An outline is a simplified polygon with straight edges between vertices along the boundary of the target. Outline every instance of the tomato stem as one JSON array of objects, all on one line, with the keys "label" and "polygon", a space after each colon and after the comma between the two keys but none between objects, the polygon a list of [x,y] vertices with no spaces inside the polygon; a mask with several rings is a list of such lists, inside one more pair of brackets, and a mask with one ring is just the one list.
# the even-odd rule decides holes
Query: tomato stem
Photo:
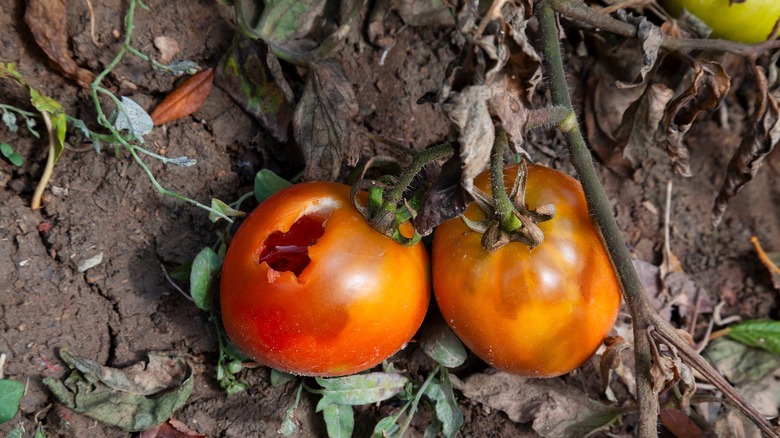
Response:
[{"label": "tomato stem", "polygon": [[[749,418],[768,436],[780,436],[770,423],[741,396],[731,386],[671,325],[660,317],[650,305],[634,267],[628,250],[612,212],[612,207],[596,174],[591,155],[579,128],[569,94],[558,38],[558,30],[554,8],[566,14],[573,9],[582,9],[577,2],[566,0],[541,0],[538,8],[546,73],[549,80],[553,105],[567,107],[570,113],[558,126],[569,146],[570,159],[576,169],[583,187],[591,219],[600,233],[621,286],[624,298],[632,315],[635,346],[638,403],[640,414],[638,436],[648,438],[657,436],[657,426],[659,403],[653,387],[651,342],[664,343],[675,347],[677,355],[698,371],[737,405],[742,412]],[[635,36],[635,31],[625,36]],[[604,25],[598,27],[609,29]]]},{"label": "tomato stem", "polygon": [[516,215],[514,206],[506,191],[504,180],[504,162],[503,158],[505,150],[508,145],[508,136],[506,131],[500,126],[496,126],[496,132],[494,144],[490,156],[490,174],[491,186],[495,215],[499,222],[501,229],[506,232],[513,232],[522,227],[522,223]]}]

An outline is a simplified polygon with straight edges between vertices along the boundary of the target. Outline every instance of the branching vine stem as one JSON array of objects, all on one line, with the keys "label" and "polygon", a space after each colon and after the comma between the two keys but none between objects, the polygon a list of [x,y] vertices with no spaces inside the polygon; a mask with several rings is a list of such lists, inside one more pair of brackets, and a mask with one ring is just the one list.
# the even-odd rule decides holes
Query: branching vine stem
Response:
[{"label": "branching vine stem", "polygon": [[436,146],[420,151],[416,153],[407,169],[402,173],[397,182],[389,193],[384,203],[383,208],[389,211],[394,211],[400,203],[404,193],[421,170],[427,165],[434,161],[451,156],[454,152],[452,145],[448,143]]},{"label": "branching vine stem", "polygon": [[[654,393],[651,373],[651,340],[647,333],[651,330],[666,343],[676,348],[682,358],[719,389],[752,421],[768,436],[775,437],[780,436],[768,421],[742,398],[709,363],[705,360],[664,320],[651,307],[635,270],[629,253],[612,212],[611,205],[599,181],[588,149],[577,122],[569,94],[559,44],[555,10],[570,15],[572,10],[577,10],[578,3],[565,0],[542,0],[538,7],[546,72],[550,83],[553,105],[567,107],[571,114],[557,126],[565,137],[569,148],[571,161],[576,169],[583,187],[591,220],[599,230],[621,286],[622,292],[633,319],[637,382],[637,396],[640,413],[638,436],[648,438],[657,436],[658,399]],[[593,24],[612,31],[608,24]],[[625,28],[626,23],[611,20],[621,24],[613,26]],[[626,36],[632,36],[636,34],[625,32]]]},{"label": "branching vine stem", "polygon": [[[125,37],[119,50],[107,67],[97,75],[95,79],[90,85],[90,91],[97,114],[97,120],[100,125],[109,130],[115,139],[127,149],[138,165],[142,168],[149,178],[156,190],[162,194],[187,202],[210,212],[227,221],[232,222],[230,218],[222,212],[192,199],[166,189],[159,183],[151,171],[138,154],[139,150],[150,155],[152,153],[127,141],[109,121],[102,108],[99,98],[99,93],[104,94],[114,101],[118,109],[122,108],[121,104],[117,98],[112,92],[101,86],[103,80],[119,63],[128,51],[136,54],[137,50],[132,49],[131,42],[134,26],[134,16],[136,4],[146,7],[140,0],[130,0],[127,13],[125,17]],[[149,58],[142,57],[142,59],[148,60]],[[169,161],[163,157],[164,161]]]}]

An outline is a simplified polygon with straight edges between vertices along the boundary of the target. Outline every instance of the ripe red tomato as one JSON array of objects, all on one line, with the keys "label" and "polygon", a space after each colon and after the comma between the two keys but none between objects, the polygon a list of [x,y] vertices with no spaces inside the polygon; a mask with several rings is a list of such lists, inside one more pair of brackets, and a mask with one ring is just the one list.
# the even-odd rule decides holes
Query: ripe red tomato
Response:
[{"label": "ripe red tomato", "polygon": [[[482,234],[469,229],[459,217],[439,226],[435,232],[432,253],[434,295],[445,319],[460,338],[477,356],[496,368],[525,377],[551,377],[566,373],[581,365],[594,353],[614,324],[621,304],[619,285],[599,236],[589,221],[584,196],[579,182],[565,174],[543,166],[529,165],[527,184],[526,201],[531,210],[550,202],[556,206],[556,214],[552,220],[538,224],[544,233],[544,242],[533,250],[521,243],[512,242],[492,252],[485,250],[481,245]],[[486,215],[475,205],[471,205],[464,214],[471,220],[482,220]],[[489,191],[488,173],[484,173],[474,181],[483,191]],[[510,188],[517,172],[515,167],[505,169],[506,185]]]},{"label": "ripe red tomato", "polygon": [[310,182],[292,186],[271,196],[250,214],[235,235],[224,260],[220,290],[222,318],[227,334],[241,351],[258,362],[289,373],[314,376],[334,376],[351,374],[373,367],[405,346],[421,325],[430,299],[429,259],[423,244],[405,247],[373,230],[350,201],[350,186],[328,182]]}]

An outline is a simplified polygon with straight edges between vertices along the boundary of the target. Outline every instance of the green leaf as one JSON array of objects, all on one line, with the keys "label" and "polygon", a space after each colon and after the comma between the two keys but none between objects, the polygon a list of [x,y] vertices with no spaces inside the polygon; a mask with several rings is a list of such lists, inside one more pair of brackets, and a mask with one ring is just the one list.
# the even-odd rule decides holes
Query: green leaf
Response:
[{"label": "green leaf", "polygon": [[190,277],[192,268],[192,262],[186,262],[175,269],[168,274],[173,279],[179,282],[185,283],[190,281]]},{"label": "green leaf", "polygon": [[184,74],[194,74],[197,72],[198,66],[196,62],[189,60],[184,60],[180,61],[165,65],[164,64],[164,68],[171,74],[175,76],[180,76]]},{"label": "green leaf", "polygon": [[301,381],[296,392],[295,400],[292,406],[288,408],[286,412],[280,428],[278,432],[288,437],[292,435],[296,431],[298,427],[294,419],[294,415],[297,408],[300,402],[300,399],[304,383],[305,382]]},{"label": "green leaf", "polygon": [[0,423],[3,423],[13,418],[17,413],[19,409],[20,403],[24,393],[25,385],[17,381],[6,379],[2,379],[0,382]]},{"label": "green leaf", "polygon": [[17,121],[16,116],[13,112],[2,110],[2,121],[8,128],[12,132],[16,132],[18,129],[16,122]]},{"label": "green leaf", "polygon": [[36,109],[42,113],[48,114],[52,125],[49,133],[52,137],[54,141],[54,155],[53,159],[55,164],[64,150],[64,143],[66,135],[67,125],[67,117],[60,103],[30,87],[31,102]]},{"label": "green leaf", "polygon": [[733,384],[737,385],[759,381],[772,371],[780,367],[780,357],[766,350],[750,347],[739,342],[724,338],[718,338],[708,344],[705,354],[727,378]]},{"label": "green leaf", "polygon": [[372,433],[372,438],[376,438],[395,437],[400,430],[398,423],[397,425],[398,416],[399,415],[395,414],[384,418],[377,423]]},{"label": "green leaf", "polygon": [[198,308],[202,310],[208,310],[211,308],[213,287],[216,279],[220,272],[222,262],[218,255],[208,246],[200,251],[193,261],[190,276],[190,292],[193,299]]},{"label": "green leaf", "polygon": [[374,403],[391,398],[403,388],[409,379],[401,375],[389,373],[377,372],[373,373],[326,379],[317,377],[316,382],[323,387],[323,397],[317,405],[317,411],[320,411],[330,404],[361,405]]},{"label": "green leaf", "polygon": [[154,124],[151,118],[146,111],[142,108],[134,101],[126,96],[122,96],[114,126],[118,131],[125,130],[129,132],[132,137],[143,143],[143,136],[149,133],[153,128]]},{"label": "green leaf", "polygon": [[780,321],[776,321],[765,319],[755,320],[746,321],[730,326],[727,335],[731,338],[749,346],[765,349],[776,354],[780,354]]},{"label": "green leaf", "polygon": [[270,373],[270,377],[271,385],[275,387],[281,386],[289,382],[297,379],[298,378],[294,375],[277,370],[272,368]]},{"label": "green leaf", "polygon": [[352,407],[348,405],[334,404],[329,404],[323,411],[323,415],[326,425],[327,432],[329,438],[344,438],[351,437],[354,429],[354,413]]},{"label": "green leaf", "polygon": [[436,417],[441,423],[441,431],[445,437],[450,438],[455,436],[464,422],[464,417],[459,408],[456,401],[447,370],[442,367],[441,372],[442,381],[432,381],[426,389],[425,394],[427,397],[436,402],[435,407]]},{"label": "green leaf", "polygon": [[[220,212],[227,216],[232,217],[238,217],[245,216],[245,213],[241,211],[232,208],[221,200],[212,197],[211,208]],[[213,222],[223,219],[214,212],[210,212],[209,216],[209,220]]]},{"label": "green leaf", "polygon": [[424,353],[438,363],[445,367],[453,368],[462,365],[465,361],[467,357],[467,352],[464,346],[460,340],[445,322],[440,317],[434,321],[426,324],[426,329],[422,331],[420,342],[420,346]]},{"label": "green leaf", "polygon": [[36,428],[34,438],[46,438],[42,425],[39,423]]},{"label": "green leaf", "polygon": [[267,1],[259,21],[258,31],[264,40],[269,40],[280,45],[295,37],[303,37],[311,30],[313,22],[323,11],[326,1],[320,0],[274,0],[273,2]]},{"label": "green leaf", "polygon": [[256,200],[260,203],[262,202],[275,193],[292,185],[292,183],[280,177],[270,170],[266,169],[261,169],[256,175],[254,183],[254,192]]},{"label": "green leaf", "polygon": [[[149,364],[142,362],[121,370],[98,365],[93,361],[72,355],[63,350],[59,353],[63,359],[74,371],[63,381],[52,378],[45,378],[43,382],[60,403],[77,412],[108,425],[117,427],[128,432],[142,431],[160,424],[168,419],[186,403],[194,387],[194,381],[191,369],[185,358],[164,353],[149,352]],[[154,387],[156,392],[150,392]]]},{"label": "green leaf", "polygon": [[11,429],[6,437],[7,438],[23,438],[24,436],[24,429],[22,425],[17,425],[12,430]]},{"label": "green leaf", "polygon": [[281,71],[279,61],[269,53],[268,47],[261,41],[256,41],[238,37],[221,59],[215,73],[214,82],[260,123],[271,135],[282,143],[287,143],[288,129],[293,117],[293,110],[290,101],[293,97],[289,86],[282,75],[272,73]]},{"label": "green leaf", "polygon": [[23,157],[16,153],[11,146],[5,143],[0,143],[0,153],[10,161],[14,166],[20,167],[25,163]]}]

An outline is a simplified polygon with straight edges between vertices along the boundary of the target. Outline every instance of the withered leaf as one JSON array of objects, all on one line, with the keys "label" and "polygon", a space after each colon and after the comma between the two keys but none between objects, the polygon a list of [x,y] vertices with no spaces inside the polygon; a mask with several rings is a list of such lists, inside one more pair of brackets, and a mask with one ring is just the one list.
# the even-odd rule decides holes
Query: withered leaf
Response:
[{"label": "withered leaf", "polygon": [[454,25],[454,19],[452,15],[448,4],[439,0],[394,0],[396,10],[403,21],[410,26],[445,26],[449,27]]},{"label": "withered leaf", "polygon": [[623,338],[619,336],[615,336],[613,337],[608,337],[604,342],[607,347],[600,359],[600,372],[602,380],[602,390],[606,393],[610,380],[611,371],[618,368],[622,364],[621,353],[632,345]]},{"label": "withered leaf", "polygon": [[150,115],[155,126],[159,126],[170,121],[185,117],[192,114],[202,106],[211,91],[214,77],[212,68],[208,68],[188,78],[169,94],[165,98],[154,110]]},{"label": "withered leaf", "polygon": [[649,154],[649,149],[656,145],[656,137],[667,105],[674,95],[674,91],[663,84],[653,83],[648,86],[641,97],[631,105],[624,114],[621,124],[613,134],[618,147],[623,153],[619,155],[626,160],[632,169],[640,167]]},{"label": "withered leaf", "polygon": [[495,132],[493,124],[488,108],[487,101],[493,96],[489,87],[485,85],[471,85],[459,92],[453,92],[442,108],[457,131],[457,138],[462,168],[461,177],[461,186],[470,194],[473,190],[473,179],[486,168],[495,137]]},{"label": "withered leaf", "polygon": [[169,420],[151,429],[143,431],[139,436],[139,438],[188,438],[192,437],[197,438],[206,438],[206,436],[192,430],[183,423],[174,419],[169,419]]},{"label": "withered leaf", "polygon": [[616,81],[617,88],[633,88],[644,84],[650,72],[652,71],[658,60],[659,53],[663,39],[663,34],[660,28],[652,23],[643,16],[633,16],[628,14],[622,9],[618,11],[618,17],[636,26],[637,28],[637,37],[641,43],[642,61],[642,66],[637,80],[633,83],[622,81]]},{"label": "withered leaf", "polygon": [[460,215],[466,208],[467,202],[472,199],[471,195],[465,192],[460,186],[462,166],[460,156],[454,155],[440,167],[430,166],[426,169],[433,181],[427,191],[421,208],[414,220],[415,229],[422,235],[429,235],[435,227],[444,222]]},{"label": "withered leaf", "polygon": [[494,74],[487,74],[487,85],[491,88],[493,95],[489,101],[489,107],[491,114],[500,120],[509,137],[514,153],[521,153],[533,95],[542,77],[541,64],[541,58],[528,40],[526,29],[528,22],[526,15],[526,9],[512,2],[503,6],[505,32],[509,37],[501,44],[506,47],[498,53],[508,53],[507,59],[500,59],[501,70]]},{"label": "withered leaf", "polygon": [[288,129],[293,117],[293,111],[290,102],[292,93],[287,83],[280,73],[281,68],[273,68],[280,63],[269,51],[266,45],[260,41],[253,41],[242,38],[237,38],[219,62],[214,78],[216,85],[229,95],[250,114],[255,117],[272,136],[283,143],[287,141]]},{"label": "withered leaf", "polygon": [[501,410],[513,421],[520,423],[532,422],[533,429],[543,437],[584,437],[607,425],[620,415],[627,412],[627,408],[605,405],[589,398],[577,389],[557,379],[539,379],[523,378],[497,371],[492,370],[471,375],[463,381],[453,378],[453,386],[461,391],[467,397],[491,408]]},{"label": "withered leaf", "polygon": [[46,54],[53,65],[67,77],[74,80],[84,89],[89,89],[96,76],[91,71],[81,68],[73,59],[68,50],[66,10],[66,0],[27,0],[27,4],[24,18],[37,44]]},{"label": "withered leaf", "polygon": [[660,421],[667,430],[672,433],[673,436],[680,438],[700,438],[704,437],[703,431],[684,413],[682,411],[675,409],[668,408],[666,409],[660,409],[659,416]]},{"label": "withered leaf", "polygon": [[683,176],[691,176],[688,148],[683,144],[683,139],[699,112],[717,108],[730,89],[730,78],[721,64],[710,61],[694,60],[694,78],[689,88],[671,102],[668,107],[665,120],[666,132],[666,147],[676,172]]},{"label": "withered leaf", "polygon": [[754,71],[755,82],[758,90],[754,113],[747,124],[748,130],[741,143],[728,165],[726,177],[721,187],[713,208],[712,221],[715,226],[720,224],[729,201],[735,196],[740,189],[753,179],[764,159],[775,147],[780,141],[780,107],[777,96],[768,91],[768,83],[765,72],[761,66],[755,66]]},{"label": "withered leaf", "polygon": [[77,357],[62,349],[60,354],[63,359],[74,371],[63,381],[47,377],[43,381],[60,403],[75,411],[108,425],[114,426],[129,432],[142,431],[153,427],[169,419],[173,413],[184,405],[191,394],[194,386],[192,372],[184,357],[160,353],[150,353],[149,364],[140,363],[130,367],[126,371],[102,366],[91,360]]},{"label": "withered leaf", "polygon": [[346,76],[339,61],[332,59],[325,59],[311,64],[303,94],[295,110],[293,121],[293,134],[303,153],[306,165],[303,178],[313,180],[333,180],[338,177],[343,162],[351,166],[355,165],[359,157],[359,144],[353,137],[353,118],[357,116],[359,110],[352,84]]}]

